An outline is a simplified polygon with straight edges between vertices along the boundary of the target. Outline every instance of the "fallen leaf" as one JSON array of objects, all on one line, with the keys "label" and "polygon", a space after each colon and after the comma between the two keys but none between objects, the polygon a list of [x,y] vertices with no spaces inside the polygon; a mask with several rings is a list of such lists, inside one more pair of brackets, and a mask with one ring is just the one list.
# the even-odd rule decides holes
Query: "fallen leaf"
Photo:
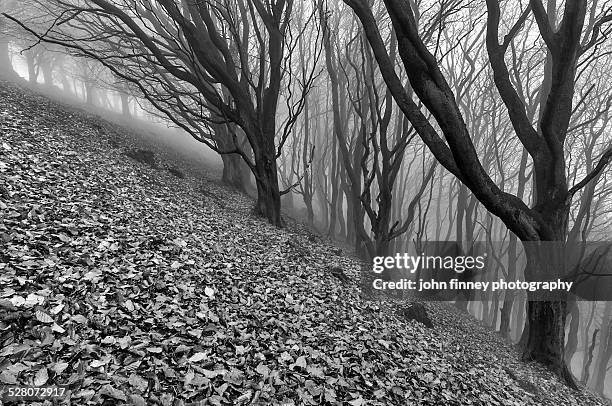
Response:
[{"label": "fallen leaf", "polygon": [[61,334],[65,333],[65,329],[64,329],[56,323],[53,323],[52,330],[53,331],[58,333]]},{"label": "fallen leaf", "polygon": [[131,374],[128,380],[129,384],[143,392],[147,389],[149,385],[148,381],[137,374]]},{"label": "fallen leaf", "polygon": [[105,384],[100,390],[100,395],[107,396],[113,398],[117,400],[126,401],[126,397],[123,391],[120,390],[113,387],[109,384]]},{"label": "fallen leaf", "polygon": [[69,365],[68,363],[64,362],[58,362],[54,364],[53,365],[50,369],[56,373],[58,375],[60,375]]},{"label": "fallen leaf", "polygon": [[45,384],[48,380],[48,373],[47,368],[42,367],[44,368],[41,369],[36,372],[33,382],[34,386],[41,386]]},{"label": "fallen leaf", "polygon": [[306,358],[304,356],[300,356],[295,362],[292,366],[295,367],[300,367],[305,369],[307,366]]},{"label": "fallen leaf", "polygon": [[207,354],[203,352],[198,352],[191,356],[189,359],[190,362],[198,362],[203,360],[207,358]]},{"label": "fallen leaf", "polygon": [[15,374],[11,373],[8,371],[2,371],[0,374],[0,382],[7,384],[15,385],[18,384],[17,378]]},{"label": "fallen leaf", "polygon": [[129,397],[131,402],[133,405],[134,406],[146,406],[146,404],[145,400],[142,396],[135,394],[131,394]]},{"label": "fallen leaf", "polygon": [[53,318],[46,313],[41,310],[36,310],[35,315],[37,320],[43,323],[47,324],[52,323],[54,322]]}]

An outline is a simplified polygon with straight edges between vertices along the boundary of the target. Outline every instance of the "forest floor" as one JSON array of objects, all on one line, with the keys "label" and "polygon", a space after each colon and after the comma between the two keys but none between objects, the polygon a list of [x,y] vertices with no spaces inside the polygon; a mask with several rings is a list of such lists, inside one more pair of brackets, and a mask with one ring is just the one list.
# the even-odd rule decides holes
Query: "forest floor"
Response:
[{"label": "forest floor", "polygon": [[[515,349],[469,316],[445,304],[426,304],[436,326],[432,329],[397,316],[395,304],[360,300],[358,262],[292,220],[286,229],[277,229],[251,214],[253,201],[204,176],[194,164],[149,144],[156,154],[155,168],[128,158],[125,152],[143,145],[143,138],[88,113],[58,104],[21,86],[0,82],[0,384],[68,385],[71,404],[151,404],[270,405],[274,404],[335,405],[594,405],[607,403],[586,391],[573,392],[538,365],[521,363]],[[342,267],[351,280],[342,282],[329,272],[329,264]]]}]

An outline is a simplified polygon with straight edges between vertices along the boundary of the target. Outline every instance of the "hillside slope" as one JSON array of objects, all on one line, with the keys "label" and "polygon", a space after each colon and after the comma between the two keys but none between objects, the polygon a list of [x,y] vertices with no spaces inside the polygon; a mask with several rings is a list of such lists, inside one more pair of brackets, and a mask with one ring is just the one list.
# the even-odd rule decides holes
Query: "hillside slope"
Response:
[{"label": "hillside slope", "polygon": [[[572,392],[539,367],[520,363],[513,349],[469,317],[441,304],[429,306],[438,326],[430,330],[417,323],[398,319],[389,304],[361,301],[357,281],[359,264],[294,224],[282,231],[251,215],[252,201],[198,175],[188,164],[170,156],[155,169],[124,156],[135,141],[121,128],[84,113],[68,109],[19,87],[0,81],[0,384],[69,385],[72,404],[146,404],[179,405],[198,401],[213,405],[253,404],[448,405],[584,405],[605,403],[593,395]],[[353,280],[343,284],[328,271],[329,264],[341,265]],[[187,176],[184,180],[173,175],[163,167],[180,165]]]}]

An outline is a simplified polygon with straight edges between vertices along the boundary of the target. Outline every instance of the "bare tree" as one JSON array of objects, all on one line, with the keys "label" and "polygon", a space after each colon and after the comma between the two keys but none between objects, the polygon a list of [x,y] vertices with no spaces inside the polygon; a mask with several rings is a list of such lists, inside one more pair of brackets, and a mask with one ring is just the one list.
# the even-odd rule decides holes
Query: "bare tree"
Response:
[{"label": "bare tree", "polygon": [[[5,17],[0,16],[0,73],[11,77],[17,75],[13,69],[13,68],[9,52],[10,39],[8,21]],[[16,3],[14,0],[2,2],[0,5],[0,12],[10,12],[14,10]]]},{"label": "bare tree", "polygon": [[[274,224],[281,225],[280,198],[277,169],[278,148],[282,147],[303,107],[303,101],[314,76],[313,71],[300,81],[300,90],[296,91],[291,54],[298,38],[304,33],[304,27],[314,23],[314,15],[305,20],[304,26],[293,26],[293,0],[238,0],[234,2],[155,0],[122,1],[90,0],[79,2],[55,0],[38,2],[52,19],[44,32],[32,27],[12,16],[8,16],[42,41],[61,45],[83,56],[97,60],[120,78],[135,85],[149,102],[176,124],[220,154],[240,154],[254,174],[258,193],[256,210]],[[253,154],[252,160],[236,141],[229,151],[217,144],[212,134],[212,125],[219,122],[220,117],[224,123],[235,123],[245,134]],[[289,117],[280,129],[278,123],[279,105],[284,100],[286,105],[284,111]],[[284,89],[292,89],[289,94],[283,95]]]},{"label": "bare tree", "polygon": [[[557,28],[551,25],[551,17],[539,0],[532,0],[500,43],[499,39],[500,5],[496,0],[487,0],[487,24],[486,45],[496,87],[508,111],[515,133],[533,161],[535,186],[534,201],[530,207],[518,197],[500,189],[486,171],[476,150],[455,96],[440,68],[439,63],[422,41],[415,18],[415,12],[409,3],[399,0],[385,0],[384,4],[398,40],[399,51],[405,71],[416,94],[433,116],[439,128],[439,132],[430,122],[407,93],[399,80],[369,3],[363,0],[345,0],[361,21],[383,76],[397,103],[439,162],[465,184],[484,206],[503,221],[511,231],[530,247],[538,247],[540,242],[565,240],[567,236],[569,211],[572,197],[598,175],[612,158],[612,146],[604,150],[595,168],[571,188],[567,182],[564,144],[572,113],[576,70],[580,56],[588,50],[592,42],[597,42],[599,27],[592,31],[592,40],[585,45],[580,44],[587,6],[586,0],[566,1],[562,19]],[[508,47],[530,16],[535,19],[549,55],[546,74],[542,86],[547,88],[537,126],[533,125],[526,113],[524,105],[510,78],[505,56]],[[527,310],[528,320],[524,335],[524,358],[536,360],[548,365],[571,385],[575,385],[564,361],[564,346],[566,303],[562,301],[529,301]],[[528,249],[528,271],[532,276],[546,268],[547,264],[541,263],[534,249]]]}]

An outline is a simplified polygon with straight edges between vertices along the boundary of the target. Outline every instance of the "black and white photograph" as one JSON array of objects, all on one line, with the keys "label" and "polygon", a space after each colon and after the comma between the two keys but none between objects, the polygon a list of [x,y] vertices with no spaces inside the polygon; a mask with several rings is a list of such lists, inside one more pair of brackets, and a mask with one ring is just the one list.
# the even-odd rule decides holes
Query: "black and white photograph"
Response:
[{"label": "black and white photograph", "polygon": [[612,0],[0,0],[0,405],[244,406],[248,405],[413,406],[569,406],[612,405]]}]

